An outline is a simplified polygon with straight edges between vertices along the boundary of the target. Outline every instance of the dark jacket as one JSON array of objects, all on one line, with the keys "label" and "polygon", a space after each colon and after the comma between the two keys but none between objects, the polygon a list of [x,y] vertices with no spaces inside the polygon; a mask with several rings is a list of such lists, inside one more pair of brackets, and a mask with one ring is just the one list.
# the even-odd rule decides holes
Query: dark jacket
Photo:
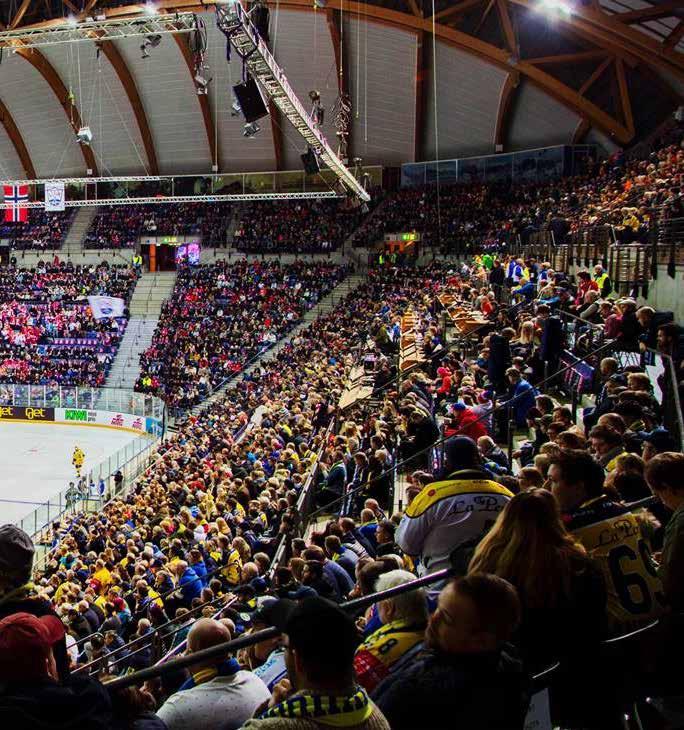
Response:
[{"label": "dark jacket", "polygon": [[413,730],[417,728],[453,730],[457,728],[472,730],[522,730],[530,697],[529,678],[523,671],[521,662],[509,651],[486,654],[447,655],[426,651],[405,667],[383,680],[371,696],[387,719],[393,730]]},{"label": "dark jacket", "polygon": [[71,678],[66,685],[61,685],[48,678],[26,682],[8,683],[1,686],[0,697],[0,722],[4,727],[16,730],[52,730],[58,727],[62,730],[109,730],[113,724],[110,698],[104,686],[94,680],[82,676]]}]

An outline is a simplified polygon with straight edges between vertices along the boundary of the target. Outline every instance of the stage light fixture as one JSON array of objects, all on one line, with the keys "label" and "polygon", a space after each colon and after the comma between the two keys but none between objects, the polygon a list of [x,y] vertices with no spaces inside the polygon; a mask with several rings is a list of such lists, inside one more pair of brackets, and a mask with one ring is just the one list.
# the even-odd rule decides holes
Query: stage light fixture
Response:
[{"label": "stage light fixture", "polygon": [[254,136],[260,132],[260,127],[256,122],[252,122],[245,125],[243,131],[243,135],[246,139]]},{"label": "stage light fixture", "polygon": [[78,131],[76,137],[79,144],[87,146],[91,144],[93,137],[91,129],[87,126],[82,126]]}]

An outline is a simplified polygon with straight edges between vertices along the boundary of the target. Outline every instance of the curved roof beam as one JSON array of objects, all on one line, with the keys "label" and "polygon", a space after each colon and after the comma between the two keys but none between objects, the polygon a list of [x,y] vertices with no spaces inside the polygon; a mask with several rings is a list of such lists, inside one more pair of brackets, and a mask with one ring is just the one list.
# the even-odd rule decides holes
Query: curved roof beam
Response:
[{"label": "curved roof beam", "polygon": [[[507,71],[515,70],[549,95],[583,117],[587,117],[593,125],[624,145],[631,141],[633,134],[622,122],[612,116],[570,87],[529,61],[521,60],[511,64],[511,51],[485,42],[461,31],[439,24],[435,24],[436,37],[447,44],[465,51]],[[419,18],[410,14],[391,10],[382,7],[349,0],[347,9],[351,16],[361,15],[367,18],[419,33],[423,31],[432,33],[432,18]],[[310,0],[280,0],[280,7],[312,8]]]},{"label": "curved roof beam", "polygon": [[36,179],[37,177],[34,166],[21,134],[9,111],[0,99],[0,121],[7,132],[8,136],[14,147],[21,162],[25,175],[27,179]]},{"label": "curved roof beam", "polygon": [[[589,38],[600,47],[632,55],[656,69],[668,71],[684,81],[684,55],[639,30],[620,20],[620,14],[609,15],[603,12],[577,3],[573,7],[572,14],[567,16],[563,15],[558,17],[558,22],[569,29],[576,31]],[[532,10],[537,10],[536,0],[509,0],[509,2]]]},{"label": "curved roof beam", "polygon": [[[196,95],[199,103],[202,114],[212,162],[213,169],[219,170],[219,164],[214,124],[208,95],[204,94],[200,95]],[[188,68],[193,84],[193,88],[195,85],[194,78],[195,74],[193,58],[187,39],[185,35],[173,34],[173,37],[179,48]]]},{"label": "curved roof beam", "polygon": [[113,41],[104,41],[100,44],[103,51],[119,78],[134,112],[148,160],[149,174],[156,176],[159,172],[158,162],[153,138],[144,107],[141,100],[136,84],[126,63]]},{"label": "curved roof beam", "polygon": [[[51,88],[63,109],[75,134],[83,125],[77,108],[71,99],[68,92],[61,79],[54,68],[38,49],[29,49],[16,47],[16,53],[30,63],[41,75]],[[87,168],[94,177],[99,173],[92,148],[87,145],[79,145]]]},{"label": "curved roof beam", "polygon": [[[436,15],[435,35],[445,43],[470,53],[508,72],[514,69],[536,86],[623,145],[629,143],[633,136],[628,126],[537,65],[524,59],[518,61],[511,52],[456,29],[444,25],[439,22],[447,17],[447,10]],[[560,18],[560,23],[569,30],[596,44],[598,48],[622,57],[631,67],[635,58],[656,69],[667,71],[684,80],[684,55],[670,49],[642,32],[597,9],[577,5],[570,16]],[[380,6],[349,0],[346,8],[349,13],[416,33],[432,32],[432,18],[421,18],[410,13],[390,10]],[[158,0],[157,5],[161,10],[205,11],[214,4],[211,0]],[[109,18],[140,15],[141,5],[132,5],[101,10]],[[217,159],[212,134],[211,114],[206,97],[199,97],[206,125],[209,119],[208,135],[213,160]],[[280,0],[280,6],[314,11],[311,0]],[[534,11],[538,0],[501,0],[498,7],[514,4]],[[454,5],[456,13],[467,5],[472,6],[483,0],[461,0]],[[192,72],[191,53],[186,49],[183,54]]]},{"label": "curved roof beam", "polygon": [[511,114],[510,114],[516,94],[518,88],[520,84],[520,74],[515,71],[511,71],[508,75],[505,82],[502,87],[498,107],[495,131],[494,142],[496,152],[504,152],[508,135],[508,130]]},{"label": "curved roof beam", "polygon": [[31,0],[23,0],[20,6],[12,18],[9,24],[9,30],[16,28],[21,22],[24,16],[30,5]]}]

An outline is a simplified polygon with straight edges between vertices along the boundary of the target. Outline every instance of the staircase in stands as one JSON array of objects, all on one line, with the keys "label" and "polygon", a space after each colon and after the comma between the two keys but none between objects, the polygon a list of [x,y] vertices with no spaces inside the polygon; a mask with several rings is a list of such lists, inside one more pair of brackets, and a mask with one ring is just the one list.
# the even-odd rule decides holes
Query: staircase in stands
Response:
[{"label": "staircase in stands", "polygon": [[176,272],[145,273],[138,281],[129,306],[130,319],[106,383],[106,387],[129,389],[133,388],[140,372],[140,355],[149,348],[160,316],[163,303],[172,294],[175,283]]},{"label": "staircase in stands", "polygon": [[[241,372],[238,376],[248,374],[261,363],[270,360],[274,356],[315,319],[319,316],[327,313],[339,304],[340,300],[358,288],[367,279],[366,274],[355,273],[347,277],[327,295],[320,300],[316,305],[306,312],[296,327],[270,349]],[[220,387],[207,399],[193,408],[192,411],[195,415],[203,410],[212,403],[221,398],[229,383],[227,383]]]},{"label": "staircase in stands", "polygon": [[67,256],[71,254],[82,252],[83,244],[86,234],[99,210],[97,206],[90,207],[85,206],[78,209],[61,250],[60,254]]}]

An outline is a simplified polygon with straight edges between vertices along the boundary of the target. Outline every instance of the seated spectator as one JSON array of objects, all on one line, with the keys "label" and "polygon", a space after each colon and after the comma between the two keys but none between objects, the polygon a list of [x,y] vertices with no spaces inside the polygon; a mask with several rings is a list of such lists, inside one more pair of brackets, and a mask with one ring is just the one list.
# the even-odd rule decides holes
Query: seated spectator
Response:
[{"label": "seated spectator", "polygon": [[[654,566],[645,525],[623,505],[613,501],[604,492],[604,469],[592,456],[582,451],[564,451],[552,458],[549,472],[553,494],[557,498],[566,527],[584,547],[603,572],[607,593],[607,608],[609,628],[613,633],[628,631],[657,618],[662,612],[662,587]],[[626,579],[638,582],[640,589],[638,593],[624,590]]]},{"label": "seated spectator", "polygon": [[[494,519],[512,496],[511,492],[492,480],[490,474],[483,470],[476,444],[468,437],[456,436],[445,443],[446,479],[427,484],[406,510],[396,534],[396,542],[406,554],[420,558],[419,573],[431,573],[450,566],[450,559],[454,551],[462,555],[465,567],[470,557],[470,552],[484,535]],[[487,507],[476,510],[471,506],[484,502]]]},{"label": "seated spectator", "polygon": [[[357,680],[369,693],[387,676],[409,660],[423,641],[428,617],[426,598],[423,589],[419,589],[377,603],[377,613],[382,626],[368,636],[355,652],[354,667]],[[396,570],[385,573],[378,578],[375,587],[375,591],[383,591],[409,582],[415,578],[414,574],[401,570]]]},{"label": "seated spectator", "polygon": [[373,697],[394,730],[412,730],[423,727],[433,730],[461,727],[471,730],[510,730],[522,728],[529,701],[529,685],[521,663],[506,645],[512,638],[520,617],[520,604],[515,590],[506,580],[486,574],[476,574],[451,581],[441,592],[437,608],[430,618],[426,634],[425,651],[399,670],[390,674],[373,692]]},{"label": "seated spectator", "polygon": [[60,619],[52,615],[35,616],[24,612],[11,614],[0,620],[0,681],[2,685],[0,696],[0,717],[8,727],[24,730],[40,727],[54,727],[56,719],[62,727],[69,729],[88,728],[95,730],[109,730],[112,726],[112,711],[109,695],[101,684],[85,675],[76,676],[60,679],[53,650],[53,646],[64,645],[65,631]]},{"label": "seated spectator", "polygon": [[[513,497],[504,508],[494,525],[477,547],[469,567],[469,573],[491,573],[506,579],[518,590],[522,609],[522,618],[516,641],[528,663],[540,669],[561,658],[585,656],[595,650],[606,629],[606,593],[602,573],[593,564],[582,545],[564,528],[555,498],[545,489],[532,488]],[[566,627],[558,632],[558,626]]]},{"label": "seated spectator", "polygon": [[665,527],[665,532],[662,552],[659,557],[659,565],[658,572],[667,604],[673,611],[680,612],[684,609],[684,490],[682,490],[682,469],[684,465],[684,455],[680,453],[665,452],[655,456],[648,461],[645,470],[645,478],[652,491],[673,514]]},{"label": "seated spectator", "polygon": [[336,726],[357,728],[361,730],[389,730],[390,725],[362,687],[355,683],[353,662],[357,642],[356,629],[351,618],[334,604],[317,597],[310,597],[298,603],[282,598],[273,609],[274,625],[284,633],[286,662],[288,669],[288,678],[276,685],[269,708],[256,718],[245,723],[245,730],[277,728],[314,728],[331,724],[332,715]]}]

